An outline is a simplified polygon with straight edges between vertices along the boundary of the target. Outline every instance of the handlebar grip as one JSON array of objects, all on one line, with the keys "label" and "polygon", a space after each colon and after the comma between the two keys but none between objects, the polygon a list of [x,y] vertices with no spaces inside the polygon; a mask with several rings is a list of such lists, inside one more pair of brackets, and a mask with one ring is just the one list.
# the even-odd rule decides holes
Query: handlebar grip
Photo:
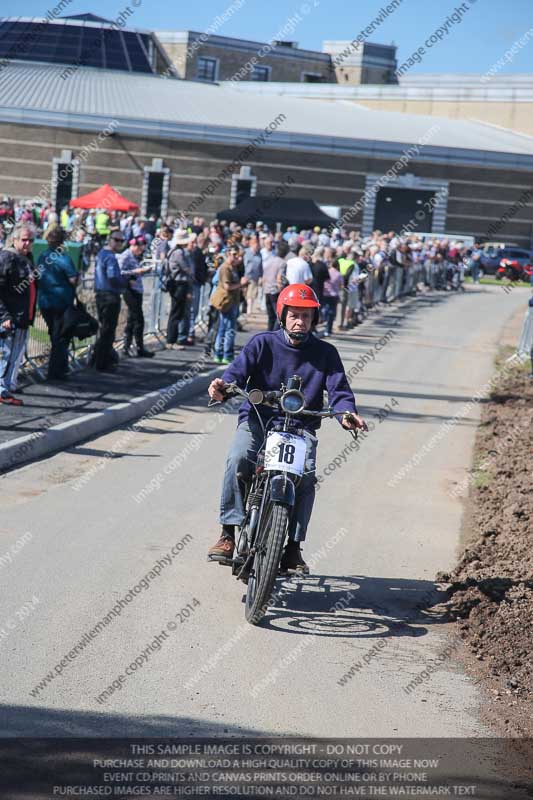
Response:
[{"label": "handlebar grip", "polygon": [[[354,440],[357,440],[359,432],[357,428],[355,429],[347,429]],[[353,421],[355,419],[356,415],[352,412],[344,412],[344,415],[349,419]]]},{"label": "handlebar grip", "polygon": [[208,403],[208,407],[217,404],[221,402],[225,402],[232,397],[236,395],[235,389],[237,388],[235,384],[229,384],[223,389],[219,390],[223,397],[222,401],[210,399]]},{"label": "handlebar grip", "polygon": [[234,384],[228,384],[221,392],[223,395],[225,400],[237,395],[237,388]]},{"label": "handlebar grip", "polygon": [[344,413],[343,411],[343,416],[347,417],[348,419],[355,420],[356,416],[357,415],[353,412],[345,411]]}]

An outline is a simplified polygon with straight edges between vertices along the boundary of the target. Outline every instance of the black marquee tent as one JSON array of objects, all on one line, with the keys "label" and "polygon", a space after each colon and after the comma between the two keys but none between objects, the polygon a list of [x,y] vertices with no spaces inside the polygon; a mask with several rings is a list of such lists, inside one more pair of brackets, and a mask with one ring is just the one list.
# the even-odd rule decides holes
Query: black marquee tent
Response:
[{"label": "black marquee tent", "polygon": [[310,228],[315,226],[326,227],[335,224],[336,220],[324,213],[313,200],[297,198],[274,198],[267,196],[250,196],[240,203],[234,209],[227,209],[217,213],[217,220],[234,221],[243,225],[249,222],[255,223],[260,221],[272,227],[279,222],[284,227],[295,225],[300,228]]}]

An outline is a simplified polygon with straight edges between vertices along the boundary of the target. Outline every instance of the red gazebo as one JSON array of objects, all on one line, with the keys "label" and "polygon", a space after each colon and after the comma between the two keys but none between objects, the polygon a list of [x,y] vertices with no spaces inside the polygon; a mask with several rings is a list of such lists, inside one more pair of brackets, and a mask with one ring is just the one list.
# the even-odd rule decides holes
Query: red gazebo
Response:
[{"label": "red gazebo", "polygon": [[70,200],[69,206],[73,208],[92,209],[97,209],[101,208],[110,211],[134,211],[139,209],[138,205],[130,201],[108,184],[104,184],[102,187],[88,194]]}]

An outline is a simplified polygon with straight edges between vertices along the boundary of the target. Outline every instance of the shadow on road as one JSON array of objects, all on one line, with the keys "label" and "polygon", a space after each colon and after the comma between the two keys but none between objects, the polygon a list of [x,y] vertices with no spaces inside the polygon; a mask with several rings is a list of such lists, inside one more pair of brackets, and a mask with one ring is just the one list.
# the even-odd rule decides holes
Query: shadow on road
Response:
[{"label": "shadow on road", "polygon": [[233,726],[229,723],[221,723],[209,720],[171,715],[143,715],[114,713],[13,705],[0,705],[0,715],[2,722],[0,732],[0,753],[2,749],[2,739],[9,737],[61,738],[66,737],[147,737],[170,736],[174,737],[250,736],[266,735],[256,729]]},{"label": "shadow on road", "polygon": [[427,626],[450,622],[445,610],[433,608],[445,600],[447,596],[434,582],[419,580],[357,576],[312,575],[287,581],[276,589],[275,601],[269,608],[269,612],[260,625],[266,628],[291,633],[362,639],[405,636],[414,637],[424,636],[429,631]]}]

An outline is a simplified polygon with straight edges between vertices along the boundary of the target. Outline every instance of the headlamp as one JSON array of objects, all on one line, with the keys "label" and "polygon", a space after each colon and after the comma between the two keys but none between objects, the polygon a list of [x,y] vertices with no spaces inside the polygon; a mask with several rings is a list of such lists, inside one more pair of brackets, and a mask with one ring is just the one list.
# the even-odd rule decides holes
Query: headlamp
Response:
[{"label": "headlamp", "polygon": [[297,390],[289,390],[283,394],[280,400],[280,404],[283,411],[290,414],[297,414],[305,408],[305,399],[303,393]]}]

